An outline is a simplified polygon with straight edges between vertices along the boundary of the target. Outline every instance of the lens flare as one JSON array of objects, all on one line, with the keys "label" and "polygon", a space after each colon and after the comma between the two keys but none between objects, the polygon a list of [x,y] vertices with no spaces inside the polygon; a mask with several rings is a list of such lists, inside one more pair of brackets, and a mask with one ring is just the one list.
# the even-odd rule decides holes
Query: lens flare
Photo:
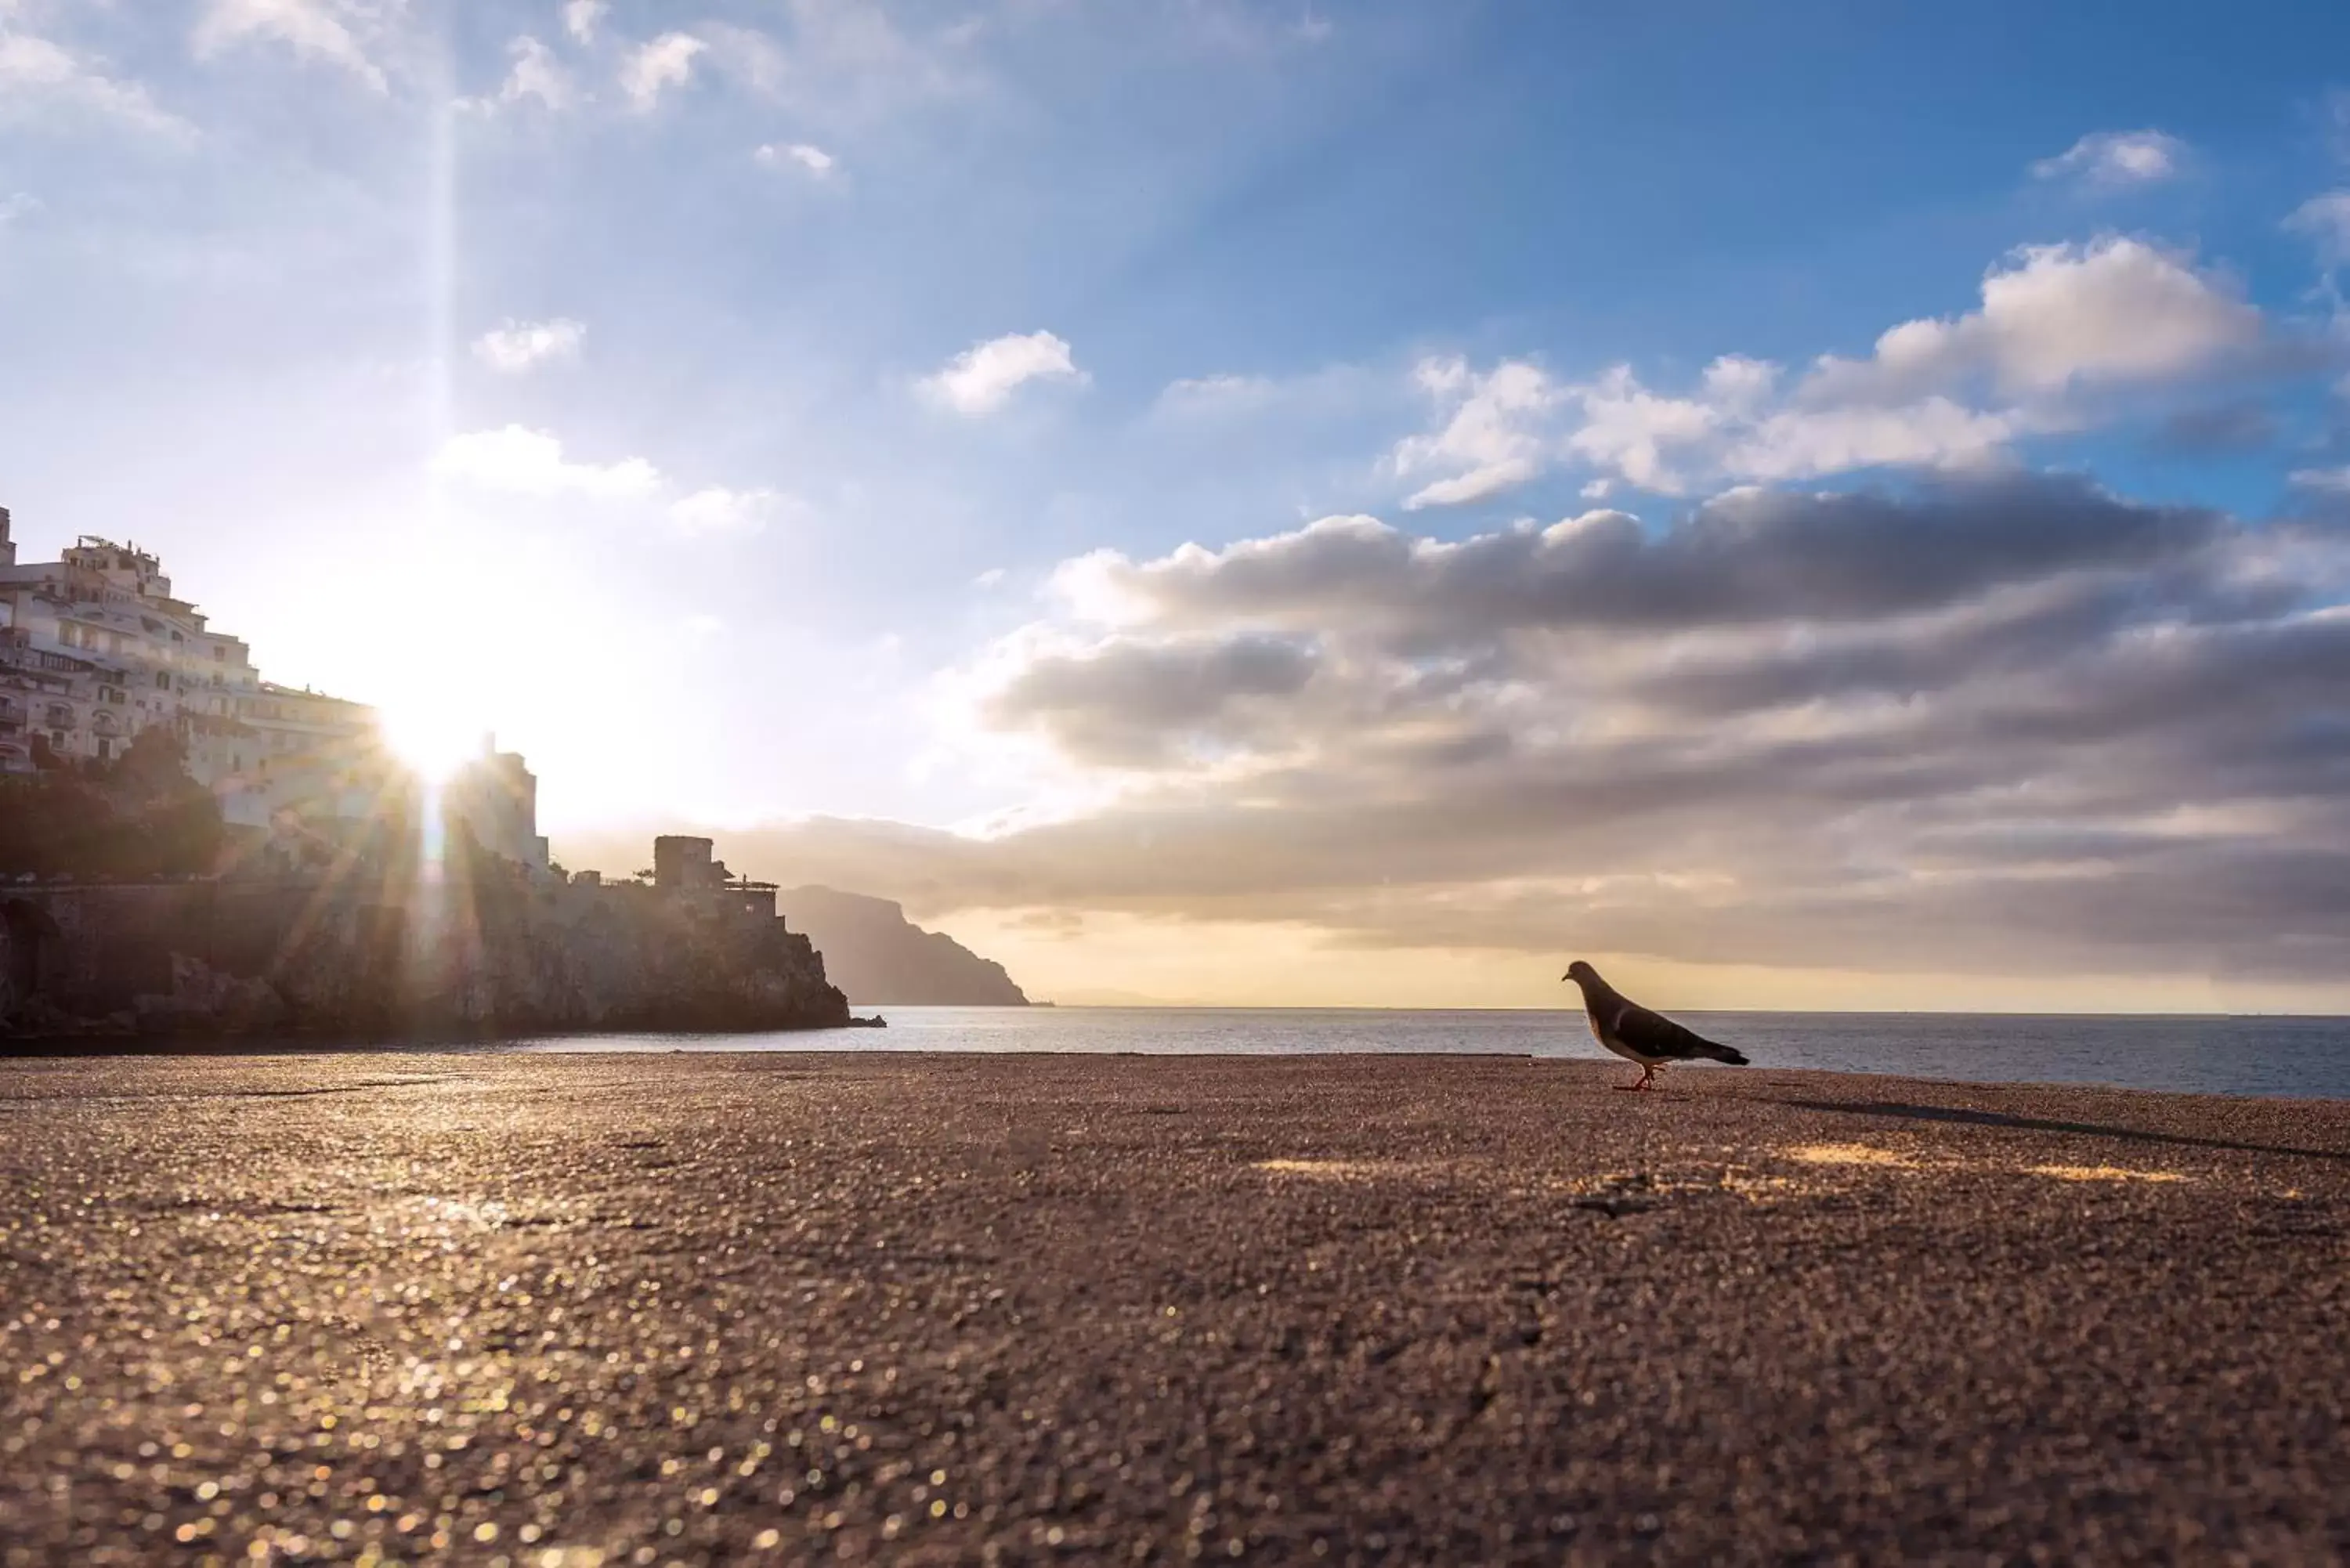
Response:
[{"label": "lens flare", "polygon": [[394,754],[427,784],[438,787],[485,753],[484,732],[446,710],[419,704],[392,709],[383,713],[383,738]]}]

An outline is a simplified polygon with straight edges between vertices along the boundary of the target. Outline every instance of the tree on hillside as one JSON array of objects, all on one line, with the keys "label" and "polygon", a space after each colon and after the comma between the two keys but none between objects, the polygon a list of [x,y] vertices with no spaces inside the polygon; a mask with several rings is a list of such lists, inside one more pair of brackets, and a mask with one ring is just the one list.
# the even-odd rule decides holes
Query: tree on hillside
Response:
[{"label": "tree on hillside", "polygon": [[136,736],[121,756],[110,762],[73,763],[28,775],[0,779],[0,873],[152,876],[206,873],[215,867],[225,836],[219,807],[212,794],[186,774],[184,746],[169,731],[154,726]]}]

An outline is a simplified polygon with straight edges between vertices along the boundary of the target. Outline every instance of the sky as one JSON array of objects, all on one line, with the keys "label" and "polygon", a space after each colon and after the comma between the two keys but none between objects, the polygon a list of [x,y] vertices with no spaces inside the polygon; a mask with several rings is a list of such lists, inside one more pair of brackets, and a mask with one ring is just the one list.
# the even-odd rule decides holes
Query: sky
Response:
[{"label": "sky", "polygon": [[738,870],[895,897],[1057,1001],[1553,1006],[1570,956],[1659,1005],[2164,1011],[2350,1009],[2350,9],[2336,5],[1346,4],[1319,0],[0,0],[0,493],[27,560],[88,532],[139,541],[275,678],[380,704],[410,732],[490,730],[530,757],[558,858],[626,873],[655,830],[705,828]]}]

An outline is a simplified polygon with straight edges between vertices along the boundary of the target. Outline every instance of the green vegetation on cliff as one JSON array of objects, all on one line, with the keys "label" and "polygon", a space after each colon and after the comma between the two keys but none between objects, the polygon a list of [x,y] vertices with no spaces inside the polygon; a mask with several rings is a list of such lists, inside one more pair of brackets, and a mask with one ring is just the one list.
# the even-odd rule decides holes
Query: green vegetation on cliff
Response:
[{"label": "green vegetation on cliff", "polygon": [[0,776],[0,875],[21,874],[123,877],[176,876],[208,872],[217,865],[227,836],[213,795],[187,775],[182,744],[163,728],[151,728],[138,734],[120,757],[111,762],[60,763],[31,774]]}]

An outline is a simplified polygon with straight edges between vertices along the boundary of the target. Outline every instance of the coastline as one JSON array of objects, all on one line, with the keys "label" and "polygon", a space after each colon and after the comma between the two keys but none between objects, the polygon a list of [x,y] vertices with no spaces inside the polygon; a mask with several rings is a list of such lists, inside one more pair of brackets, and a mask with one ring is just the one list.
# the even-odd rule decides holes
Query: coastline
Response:
[{"label": "coastline", "polygon": [[[2106,1016],[2054,1020],[2004,1015],[1944,1015],[1927,1023],[1844,1014],[1747,1014],[1719,1020],[1688,1015],[1770,1068],[1858,1073],[1955,1082],[2067,1084],[2291,1098],[2350,1098],[2350,1025],[2330,1020],[2236,1022]],[[910,1008],[890,1010],[889,1033],[854,1042],[788,1035],[716,1038],[579,1035],[533,1040],[516,1049],[558,1051],[869,1049],[955,1053],[1131,1053],[1185,1055],[1454,1054],[1605,1061],[1581,1012],[1228,1010],[1215,1012]]]},{"label": "coastline", "polygon": [[1618,1095],[1613,1064],[1501,1057],[923,1056],[895,1053],[583,1055],[442,1051],[313,1056],[17,1060],[0,1067],[3,1345],[24,1376],[6,1395],[0,1546],[90,1562],[143,1560],[187,1532],[202,1551],[463,1555],[714,1562],[761,1550],[919,1563],[1047,1556],[1359,1561],[1730,1562],[2036,1552],[2075,1562],[2200,1555],[2324,1562],[2350,1546],[2350,1345],[2339,1332],[2350,1223],[2350,1105],[1756,1070],[1690,1073],[1663,1096]]}]

